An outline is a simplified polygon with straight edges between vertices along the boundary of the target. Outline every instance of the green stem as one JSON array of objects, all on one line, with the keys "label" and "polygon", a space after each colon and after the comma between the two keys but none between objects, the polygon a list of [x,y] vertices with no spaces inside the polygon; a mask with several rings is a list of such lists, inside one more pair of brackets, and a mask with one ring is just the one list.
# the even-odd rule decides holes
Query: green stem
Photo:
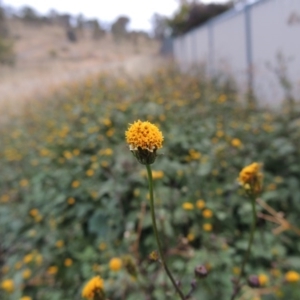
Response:
[{"label": "green stem", "polygon": [[158,249],[162,263],[164,268],[174,287],[182,300],[185,300],[185,297],[182,292],[178,286],[169,269],[166,262],[159,237],[157,227],[155,213],[154,205],[153,186],[152,172],[151,167],[150,165],[146,165],[148,176],[149,187],[150,199],[150,205],[152,222],[155,238],[157,243]]},{"label": "green stem", "polygon": [[252,242],[253,244],[254,235],[256,227],[257,218],[256,213],[256,208],[255,206],[256,202],[256,198],[253,196],[252,198],[251,196],[252,213],[253,219],[252,217],[252,222],[250,235],[248,245],[248,247],[242,263],[241,271],[237,280],[236,285],[235,283],[236,290],[233,294],[231,298],[231,300],[233,300],[238,293],[240,288],[240,281],[244,275],[244,271],[247,261],[248,261],[251,250]]}]

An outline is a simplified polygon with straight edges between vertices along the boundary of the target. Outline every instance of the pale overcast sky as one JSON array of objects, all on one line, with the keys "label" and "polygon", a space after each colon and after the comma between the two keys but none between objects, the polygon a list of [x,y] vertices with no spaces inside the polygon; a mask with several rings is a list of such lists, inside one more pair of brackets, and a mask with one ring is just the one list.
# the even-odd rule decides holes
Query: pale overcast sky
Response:
[{"label": "pale overcast sky", "polygon": [[[136,29],[151,30],[151,17],[156,12],[163,15],[171,16],[178,7],[178,0],[100,0],[86,0],[82,1],[76,0],[15,0],[0,0],[4,5],[10,5],[14,7],[21,7],[25,5],[31,6],[41,13],[46,13],[52,8],[61,13],[69,13],[77,16],[80,13],[89,18],[97,18],[105,22],[111,22],[116,19],[120,15],[126,15],[131,19],[130,26],[131,29]],[[204,3],[215,2],[227,2],[227,0],[203,0]]]}]

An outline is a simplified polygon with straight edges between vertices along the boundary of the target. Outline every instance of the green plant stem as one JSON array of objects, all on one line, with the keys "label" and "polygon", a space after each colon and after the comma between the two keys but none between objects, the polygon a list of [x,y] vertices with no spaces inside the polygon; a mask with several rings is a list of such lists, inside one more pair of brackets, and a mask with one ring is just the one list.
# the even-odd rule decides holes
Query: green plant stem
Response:
[{"label": "green plant stem", "polygon": [[185,297],[182,292],[178,286],[167,265],[163,252],[161,243],[159,238],[156,221],[154,204],[153,187],[153,183],[151,166],[150,165],[146,165],[148,176],[149,187],[150,199],[150,205],[152,222],[155,238],[157,243],[158,249],[163,266],[174,287],[182,300],[185,300]]},{"label": "green plant stem", "polygon": [[250,235],[248,245],[247,250],[242,263],[241,270],[239,276],[235,285],[236,290],[237,289],[233,294],[231,298],[231,300],[233,300],[238,293],[240,288],[240,281],[244,275],[244,271],[247,261],[248,261],[251,250],[252,242],[253,244],[254,235],[256,227],[257,218],[256,213],[256,199],[254,195],[252,198],[251,196],[252,214],[252,222]]}]

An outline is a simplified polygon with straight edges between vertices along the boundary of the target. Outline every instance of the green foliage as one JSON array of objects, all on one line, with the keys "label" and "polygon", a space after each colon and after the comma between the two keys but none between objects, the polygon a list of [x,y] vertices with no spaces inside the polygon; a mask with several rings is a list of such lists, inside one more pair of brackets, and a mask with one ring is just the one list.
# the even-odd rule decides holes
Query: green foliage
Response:
[{"label": "green foliage", "polygon": [[[264,191],[261,198],[269,203],[275,210],[283,213],[291,224],[299,225],[300,201],[300,109],[296,105],[292,112],[284,107],[280,113],[246,107],[239,102],[237,95],[228,84],[212,83],[201,77],[191,78],[171,70],[161,70],[155,74],[141,79],[128,81],[103,76],[80,85],[71,86],[64,92],[48,100],[29,103],[23,116],[17,118],[11,117],[11,122],[1,126],[0,161],[1,166],[0,183],[0,248],[1,280],[13,278],[15,286],[13,293],[9,295],[0,289],[0,299],[15,300],[24,295],[41,300],[80,299],[81,289],[86,280],[98,273],[103,279],[108,299],[176,299],[167,276],[157,262],[149,262],[148,255],[156,248],[149,211],[148,185],[144,167],[135,160],[125,143],[124,133],[130,123],[138,119],[147,120],[158,124],[165,137],[164,147],[153,166],[154,190],[158,225],[170,268],[181,282],[184,292],[188,293],[196,266],[203,264],[210,270],[209,276],[198,283],[192,299],[229,299],[232,292],[231,278],[238,272],[247,244],[251,219],[251,204],[239,189],[236,179],[242,167],[254,161],[264,163]],[[274,224],[259,218],[252,253],[246,268],[247,274],[267,274],[269,278],[268,287],[279,286],[284,299],[298,299],[299,284],[284,284],[284,273],[288,270],[300,271],[299,244],[293,231],[286,231],[279,235],[273,235]],[[109,262],[115,256],[131,262],[118,271],[111,271]],[[247,287],[246,291],[250,300],[260,291]],[[214,215],[208,218],[203,211],[208,207]],[[262,296],[262,299],[277,299],[274,294]],[[191,204],[187,210],[186,202]]]},{"label": "green foliage", "polygon": [[131,20],[127,17],[125,16],[121,16],[117,18],[117,19],[111,26],[111,32],[113,35],[114,39],[118,41],[125,38],[127,36],[128,30],[127,32],[127,27],[130,21]]}]

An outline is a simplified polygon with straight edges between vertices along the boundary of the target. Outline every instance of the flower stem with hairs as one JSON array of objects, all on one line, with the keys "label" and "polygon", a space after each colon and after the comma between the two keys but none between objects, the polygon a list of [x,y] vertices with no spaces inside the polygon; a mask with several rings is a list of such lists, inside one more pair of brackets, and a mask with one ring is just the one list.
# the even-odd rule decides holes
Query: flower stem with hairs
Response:
[{"label": "flower stem with hairs", "polygon": [[257,219],[256,212],[256,198],[255,194],[252,194],[250,198],[251,199],[252,213],[252,222],[249,240],[248,243],[247,251],[246,252],[243,259],[241,269],[239,276],[237,280],[234,284],[234,289],[233,293],[231,297],[231,300],[234,300],[238,293],[239,293],[241,286],[240,287],[240,282],[242,278],[244,275],[245,268],[247,261],[248,261],[251,250],[251,247],[253,242],[256,226]]},{"label": "flower stem with hairs", "polygon": [[186,299],[184,295],[177,284],[168,267],[164,255],[162,248],[161,242],[159,238],[156,221],[154,204],[153,187],[153,183],[151,166],[148,164],[146,165],[148,176],[149,189],[150,197],[150,202],[151,216],[154,233],[161,261],[164,268],[176,291],[179,295],[182,300]]}]

